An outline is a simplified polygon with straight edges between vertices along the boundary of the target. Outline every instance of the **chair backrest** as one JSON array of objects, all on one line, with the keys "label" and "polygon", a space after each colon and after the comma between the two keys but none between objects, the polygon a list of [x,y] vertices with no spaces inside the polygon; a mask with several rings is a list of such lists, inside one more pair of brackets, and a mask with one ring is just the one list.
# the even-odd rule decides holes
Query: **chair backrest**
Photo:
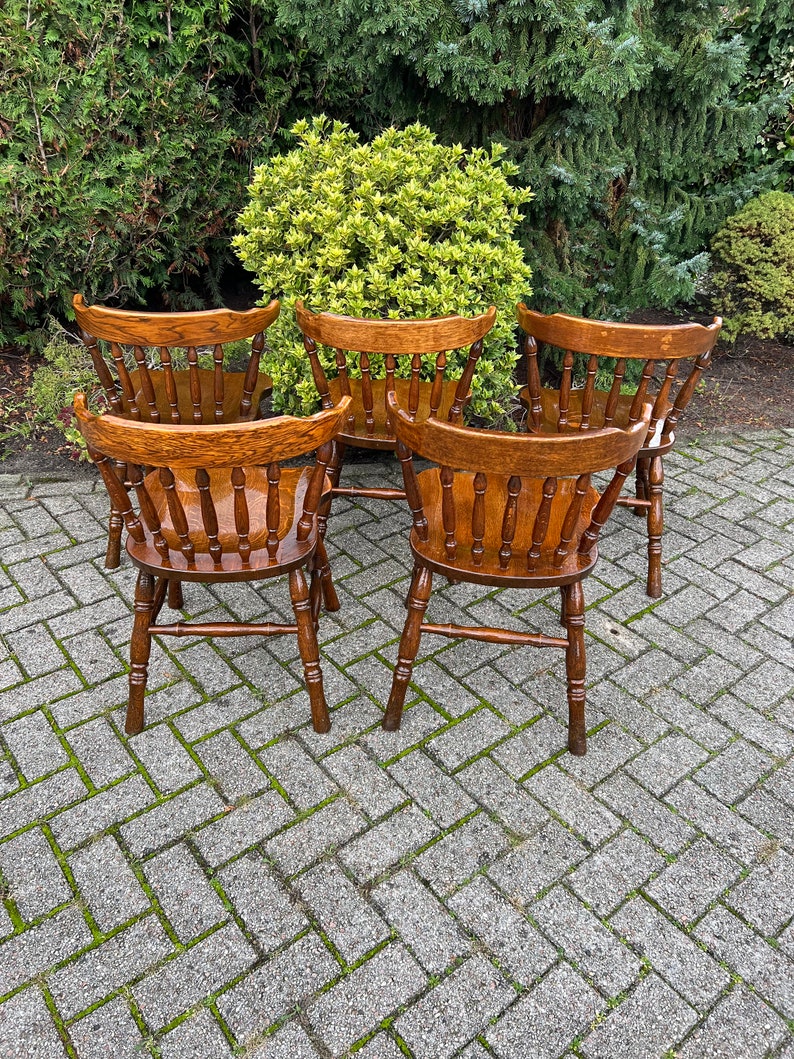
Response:
[{"label": "chair backrest", "polygon": [[[469,545],[474,563],[482,554],[484,537],[500,533],[499,564],[504,570],[511,564],[522,496],[530,493],[538,498],[526,560],[528,573],[532,571],[543,549],[555,548],[554,561],[559,567],[573,550],[589,556],[632,468],[644,439],[651,413],[650,402],[644,403],[637,421],[626,429],[612,427],[567,434],[515,434],[468,428],[438,420],[415,421],[400,407],[394,393],[387,397],[398,441],[398,455],[403,465],[408,502],[413,514],[414,527],[421,540],[427,540],[428,530],[421,490],[421,475],[416,475],[411,457],[413,452],[439,465],[442,491],[442,517],[447,555],[453,559],[461,543]],[[453,480],[460,471],[472,474],[473,501],[465,507],[471,521],[461,525],[454,505]],[[614,475],[584,524],[581,518],[584,500],[590,491],[591,474],[614,468]],[[555,503],[560,479],[575,479],[575,488],[559,490],[564,503]]]},{"label": "chair backrest", "polygon": [[[155,424],[89,413],[84,394],[76,394],[74,405],[79,425],[116,509],[123,515],[130,538],[138,545],[151,544],[154,564],[194,567],[197,554],[209,553],[216,568],[245,568],[255,561],[256,553],[265,553],[264,563],[288,560],[279,550],[286,526],[285,518],[295,504],[303,504],[295,540],[305,542],[313,526],[335,435],[348,409],[349,400],[335,408],[304,419],[287,416],[241,424],[197,426]],[[281,489],[281,462],[317,450],[314,469],[286,504]],[[129,496],[115,472],[113,461],[126,461],[140,509],[140,517],[134,510]],[[166,519],[171,533],[163,531]],[[141,468],[152,468],[146,476]]]},{"label": "chair backrest", "polygon": [[[673,434],[679,418],[689,402],[702,372],[710,365],[712,351],[722,326],[721,318],[715,317],[711,325],[688,324],[664,326],[616,323],[580,318],[561,313],[545,315],[529,310],[522,302],[517,307],[517,319],[526,336],[527,379],[530,402],[530,430],[546,427],[555,419],[557,430],[584,430],[613,424],[624,426],[637,421],[640,408],[649,395],[654,399],[648,437],[666,438]],[[562,374],[558,395],[551,401],[541,384],[537,358],[538,342],[563,349]],[[641,361],[643,365],[633,401],[622,393],[627,361]],[[683,360],[692,361],[685,372],[679,371]],[[604,358],[612,358],[607,368]]]},{"label": "chair backrest", "polygon": [[[456,381],[455,392],[448,414],[449,421],[459,421],[464,407],[470,396],[471,384],[477,362],[483,347],[483,339],[495,322],[496,310],[492,305],[485,313],[470,318],[453,315],[439,318],[412,320],[364,319],[308,311],[299,300],[296,304],[296,316],[310,360],[314,381],[324,407],[332,407],[334,403],[317,348],[318,344],[334,349],[340,394],[351,394],[350,381],[354,373],[361,376],[360,397],[364,407],[366,424],[373,432],[375,419],[372,379],[386,376],[386,391],[394,389],[395,375],[399,374],[398,358],[410,358],[407,409],[410,415],[416,415],[420,404],[420,380],[431,380],[428,415],[436,417],[441,406],[446,373],[449,352],[468,347],[469,353],[460,376]],[[429,364],[424,358],[434,354]],[[383,363],[373,363],[373,356],[377,358]],[[358,355],[349,360],[351,352]]]},{"label": "chair backrest", "polygon": [[[158,422],[206,424],[233,421],[251,414],[252,396],[256,390],[266,328],[279,316],[280,304],[275,299],[266,307],[239,312],[226,309],[186,312],[147,313],[86,305],[81,294],[74,295],[73,304],[81,337],[89,352],[113,413],[132,419]],[[224,344],[248,339],[252,340],[244,374],[224,372]],[[185,358],[187,367],[181,371],[173,362]],[[108,356],[103,355],[99,342],[108,343]],[[201,361],[206,358],[213,367],[201,368]]]}]

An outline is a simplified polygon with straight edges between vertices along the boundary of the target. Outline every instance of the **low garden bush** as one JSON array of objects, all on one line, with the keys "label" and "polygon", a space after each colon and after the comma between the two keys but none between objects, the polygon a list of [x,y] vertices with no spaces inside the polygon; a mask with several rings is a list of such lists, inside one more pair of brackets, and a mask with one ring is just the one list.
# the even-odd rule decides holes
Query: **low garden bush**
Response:
[{"label": "low garden bush", "polygon": [[[257,167],[248,204],[238,219],[241,232],[234,240],[240,259],[255,275],[266,302],[274,295],[282,300],[282,314],[269,330],[263,367],[274,379],[274,408],[293,413],[314,411],[318,400],[292,307],[301,298],[309,309],[362,317],[409,318],[450,314],[475,315],[496,304],[498,321],[487,338],[474,383],[471,413],[493,423],[508,410],[514,390],[513,371],[516,358],[514,306],[529,294],[530,271],[513,234],[531,192],[510,185],[515,168],[503,160],[501,147],[471,150],[438,144],[430,130],[417,123],[401,130],[388,129],[367,144],[345,125],[322,117],[294,124],[298,147]],[[333,363],[332,350],[321,350],[325,367]]]},{"label": "low garden bush", "polygon": [[794,195],[776,190],[753,199],[728,220],[712,241],[713,263],[712,280],[715,290],[714,308],[724,316],[723,336],[731,341],[743,333],[752,333],[761,338],[794,337]]}]

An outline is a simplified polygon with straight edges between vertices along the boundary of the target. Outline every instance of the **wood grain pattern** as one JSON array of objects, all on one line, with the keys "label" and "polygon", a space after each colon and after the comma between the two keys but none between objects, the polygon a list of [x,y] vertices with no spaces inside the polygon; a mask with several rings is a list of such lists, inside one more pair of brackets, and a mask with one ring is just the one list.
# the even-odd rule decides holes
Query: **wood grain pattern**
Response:
[{"label": "wood grain pattern", "polygon": [[[494,643],[561,648],[565,650],[569,715],[569,749],[576,754],[585,754],[585,663],[583,578],[596,566],[598,536],[615,503],[645,437],[653,408],[649,401],[642,405],[642,418],[622,429],[615,427],[573,433],[516,435],[471,429],[434,419],[413,420],[393,391],[386,394],[413,520],[410,544],[414,565],[407,614],[383,725],[387,730],[399,727],[404,699],[423,632]],[[433,624],[424,620],[436,572],[453,582],[465,581],[489,586],[533,589],[558,588],[561,594],[561,617],[566,637],[497,628]],[[591,473],[612,470],[612,478],[601,496],[590,482]],[[414,453],[439,465],[417,474],[412,458]]]},{"label": "wood grain pattern", "polygon": [[[524,349],[527,360],[527,384],[519,395],[528,412],[527,430],[535,434],[567,435],[612,426],[624,428],[640,420],[646,400],[653,403],[646,434],[636,465],[635,497],[620,497],[617,502],[646,517],[648,537],[647,594],[653,598],[661,596],[663,502],[661,457],[675,446],[675,429],[694,392],[703,371],[708,368],[722,322],[717,316],[708,328],[698,324],[652,326],[588,320],[559,313],[546,316],[530,310],[521,302],[517,307],[517,319],[525,334]],[[538,365],[538,350],[543,343],[564,350],[559,388],[542,387]],[[627,360],[643,361],[641,380],[633,393],[622,393]],[[596,371],[600,380],[611,373],[611,379],[603,389],[596,389]],[[586,356],[586,364],[577,371],[576,354]],[[649,466],[654,465],[654,487],[650,487]]]},{"label": "wood grain pattern", "polygon": [[[333,407],[347,394],[353,399],[349,417],[339,434],[337,448],[330,472],[334,495],[364,496],[388,499],[404,498],[404,492],[385,487],[341,488],[339,482],[347,446],[384,451],[396,451],[396,439],[390,424],[386,407],[386,393],[395,390],[403,407],[415,418],[437,417],[459,422],[470,395],[471,384],[484,337],[495,322],[495,308],[472,318],[456,316],[419,320],[361,319],[309,311],[300,300],[296,305],[296,314],[310,361],[312,374],[323,408]],[[467,347],[469,354],[459,379],[448,378],[448,351]],[[318,343],[335,350],[336,377],[327,378],[318,353]],[[396,378],[396,362],[399,357],[410,358],[409,379]],[[351,378],[347,356],[352,353],[357,355],[361,379]],[[432,379],[421,378],[423,371],[432,371]]]},{"label": "wood grain pattern", "polygon": [[[335,435],[348,413],[350,398],[345,398],[338,406],[305,420],[290,417],[224,426],[169,425],[90,414],[83,393],[75,397],[76,417],[114,505],[128,527],[127,553],[139,572],[135,596],[129,698],[125,730],[136,733],[142,729],[151,635],[297,635],[315,729],[327,732],[330,722],[323,692],[316,633],[323,584],[334,599],[318,513],[331,488],[326,472]],[[294,623],[154,623],[166,597],[170,606],[182,606],[182,581],[217,583],[273,578],[288,573],[290,599],[295,617]],[[280,462],[315,449],[319,450],[313,466],[282,467]],[[114,462],[123,456],[132,466],[130,491],[118,479]]]}]

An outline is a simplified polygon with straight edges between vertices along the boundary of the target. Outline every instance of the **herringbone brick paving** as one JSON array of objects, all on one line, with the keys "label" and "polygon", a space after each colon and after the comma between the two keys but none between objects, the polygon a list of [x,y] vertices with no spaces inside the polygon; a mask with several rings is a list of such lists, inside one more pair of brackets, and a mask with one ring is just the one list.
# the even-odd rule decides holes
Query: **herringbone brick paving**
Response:
[{"label": "herringbone brick paving", "polygon": [[[122,734],[133,570],[104,571],[106,497],[95,481],[0,480],[0,1056],[195,1059],[359,1056],[363,1059],[482,1059],[794,1056],[794,593],[794,431],[702,438],[668,459],[665,597],[653,603],[644,595],[644,525],[626,510],[615,513],[587,594],[589,755],[577,760],[565,751],[565,691],[562,653],[424,638],[402,731],[384,734],[379,726],[402,622],[409,567],[406,508],[386,501],[336,502],[328,542],[343,609],[321,618],[320,633],[332,732],[313,733],[294,638],[166,641],[153,649],[146,730],[131,739]],[[430,605],[434,620],[555,628],[557,600],[462,584],[437,591]],[[185,587],[188,615],[258,619],[269,610],[255,586]],[[350,466],[351,477],[397,476],[396,463]],[[287,618],[285,590],[275,604]]]}]

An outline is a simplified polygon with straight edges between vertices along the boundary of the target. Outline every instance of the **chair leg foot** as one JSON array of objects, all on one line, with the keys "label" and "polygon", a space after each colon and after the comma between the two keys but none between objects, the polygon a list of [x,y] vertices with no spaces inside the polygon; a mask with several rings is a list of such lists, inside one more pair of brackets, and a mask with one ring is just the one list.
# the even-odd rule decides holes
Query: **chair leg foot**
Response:
[{"label": "chair leg foot", "polygon": [[408,613],[399,646],[397,663],[395,667],[390,695],[382,723],[383,730],[396,731],[400,726],[405,696],[420,643],[422,622],[428,605],[432,584],[432,571],[423,567],[415,567],[408,604]]},{"label": "chair leg foot", "polygon": [[580,756],[586,753],[585,707],[586,703],[585,686],[586,665],[584,627],[584,597],[581,581],[562,587],[568,644],[566,651],[567,690],[569,710],[568,739],[568,747],[573,754]]},{"label": "chair leg foot", "polygon": [[298,646],[303,664],[305,681],[309,698],[314,730],[320,734],[330,731],[330,718],[324,694],[322,674],[319,662],[319,649],[311,612],[309,593],[304,574],[300,568],[290,572],[289,577],[290,596],[298,630]]},{"label": "chair leg foot", "polygon": [[648,574],[646,591],[648,596],[655,599],[660,598],[662,594],[662,574],[661,569],[663,522],[663,490],[664,474],[662,456],[654,456],[650,463],[649,480],[650,505],[647,514],[648,550]]},{"label": "chair leg foot", "polygon": [[125,726],[126,733],[132,735],[142,731],[144,724],[144,700],[148,677],[148,664],[151,647],[151,636],[149,632],[154,598],[155,578],[142,570],[138,576],[135,594],[134,610],[135,614],[130,651],[129,695]]}]

